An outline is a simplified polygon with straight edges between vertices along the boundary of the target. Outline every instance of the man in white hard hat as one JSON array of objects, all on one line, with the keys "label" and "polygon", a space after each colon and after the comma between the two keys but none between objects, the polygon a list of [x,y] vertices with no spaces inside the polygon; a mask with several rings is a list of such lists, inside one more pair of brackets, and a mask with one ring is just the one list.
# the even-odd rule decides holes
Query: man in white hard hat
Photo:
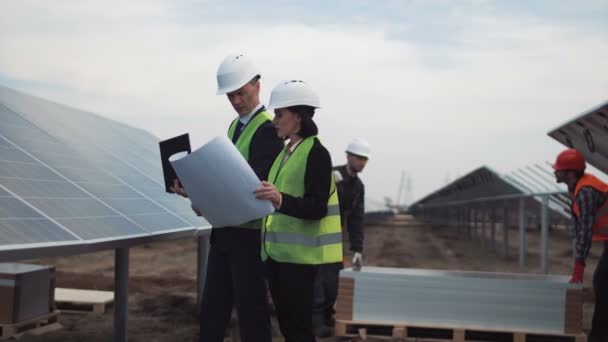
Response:
[{"label": "man in white hard hat", "polygon": [[[334,179],[336,180],[340,207],[341,220],[343,227],[343,231],[347,231],[350,244],[350,250],[353,254],[352,265],[355,270],[359,270],[362,266],[363,259],[362,255],[364,235],[363,230],[364,204],[364,185],[358,176],[363,170],[372,153],[368,144],[364,139],[353,139],[346,149],[347,164],[334,167]],[[315,285],[315,303],[313,311],[313,322],[316,336],[325,337],[333,335],[334,315],[334,307],[337,297],[339,272],[344,266],[345,262],[340,263],[321,265]]]},{"label": "man in white hard hat", "polygon": [[[263,265],[260,259],[262,221],[258,220],[235,227],[212,228],[205,286],[202,300],[200,318],[200,342],[220,342],[224,340],[224,335],[234,305],[236,308],[242,342],[271,342],[271,337],[266,285],[263,273]],[[234,54],[226,57],[217,70],[218,95],[225,95],[238,115],[229,126],[228,136],[261,180],[266,180],[272,164],[284,146],[283,140],[277,136],[276,131],[272,124],[272,119],[259,100],[260,84],[260,73],[249,58],[242,54]],[[176,189],[184,194],[182,189]]]}]

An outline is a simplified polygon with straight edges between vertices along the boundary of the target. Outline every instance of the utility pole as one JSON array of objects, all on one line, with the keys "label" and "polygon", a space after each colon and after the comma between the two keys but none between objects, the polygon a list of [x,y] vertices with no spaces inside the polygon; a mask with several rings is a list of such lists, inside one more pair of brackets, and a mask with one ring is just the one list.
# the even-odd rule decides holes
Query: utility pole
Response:
[{"label": "utility pole", "polygon": [[413,189],[412,180],[410,175],[408,175],[407,180],[406,192],[407,196],[406,197],[406,201],[408,204],[412,201],[413,195]]},{"label": "utility pole", "polygon": [[396,204],[397,207],[400,207],[401,203],[401,197],[403,190],[405,179],[405,172],[403,169],[402,172],[400,182],[398,189]]}]

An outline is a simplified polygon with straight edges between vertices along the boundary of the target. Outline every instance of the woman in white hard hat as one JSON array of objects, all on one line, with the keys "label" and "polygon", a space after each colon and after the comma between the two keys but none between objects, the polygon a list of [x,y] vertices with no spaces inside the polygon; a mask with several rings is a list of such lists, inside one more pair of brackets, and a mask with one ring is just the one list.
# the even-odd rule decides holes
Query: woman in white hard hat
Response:
[{"label": "woman in white hard hat", "polygon": [[342,261],[342,241],[338,198],[332,174],[332,164],[330,154],[317,137],[318,129],[313,120],[315,109],[319,107],[319,98],[308,84],[302,81],[285,81],[276,86],[271,93],[269,107],[274,108],[275,116],[273,123],[279,136],[290,141],[275,160],[267,181],[256,191],[257,198],[271,200],[277,211],[265,219],[262,235],[262,256],[268,267],[270,289],[276,309],[281,331],[287,341],[315,341],[312,324],[312,314],[314,291],[314,283],[318,265]]}]

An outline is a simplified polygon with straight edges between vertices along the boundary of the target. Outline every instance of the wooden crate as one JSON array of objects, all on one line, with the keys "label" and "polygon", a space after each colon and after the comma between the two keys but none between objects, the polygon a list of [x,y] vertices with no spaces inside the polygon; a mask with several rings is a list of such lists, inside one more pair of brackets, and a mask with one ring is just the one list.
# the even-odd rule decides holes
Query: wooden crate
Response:
[{"label": "wooden crate", "polygon": [[8,324],[0,324],[0,338],[3,339],[13,338],[22,334],[27,333],[39,331],[52,325],[58,326],[59,313],[60,312],[56,310],[48,314],[44,315],[31,319],[16,323]]},{"label": "wooden crate", "polygon": [[338,295],[336,305],[336,313],[335,315],[337,320],[343,320],[348,321],[353,320],[353,314],[354,292],[354,284],[355,282],[353,278],[343,277],[339,277]]},{"label": "wooden crate", "polygon": [[335,336],[348,337],[364,341],[371,337],[375,339],[395,341],[450,341],[455,342],[478,341],[515,342],[586,342],[587,337],[583,334],[570,335],[566,334],[562,335],[548,334],[533,332],[510,331],[507,328],[502,331],[498,329],[485,329],[477,327],[469,328],[444,326],[440,326],[429,324],[383,324],[367,322],[343,321],[336,321]]},{"label": "wooden crate", "polygon": [[98,314],[104,314],[109,306],[113,305],[114,297],[114,293],[111,291],[84,290],[76,289],[56,288],[55,291],[55,303],[57,308],[63,312],[92,312]]}]

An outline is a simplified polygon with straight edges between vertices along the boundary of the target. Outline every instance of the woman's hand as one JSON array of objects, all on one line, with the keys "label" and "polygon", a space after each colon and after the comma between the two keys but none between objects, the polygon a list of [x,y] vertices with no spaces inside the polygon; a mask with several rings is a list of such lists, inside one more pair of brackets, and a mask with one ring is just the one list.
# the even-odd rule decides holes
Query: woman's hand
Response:
[{"label": "woman's hand", "polygon": [[254,193],[257,199],[270,200],[273,205],[276,209],[280,208],[282,200],[282,194],[278,191],[274,185],[266,181],[262,181],[262,186],[254,191]]}]

